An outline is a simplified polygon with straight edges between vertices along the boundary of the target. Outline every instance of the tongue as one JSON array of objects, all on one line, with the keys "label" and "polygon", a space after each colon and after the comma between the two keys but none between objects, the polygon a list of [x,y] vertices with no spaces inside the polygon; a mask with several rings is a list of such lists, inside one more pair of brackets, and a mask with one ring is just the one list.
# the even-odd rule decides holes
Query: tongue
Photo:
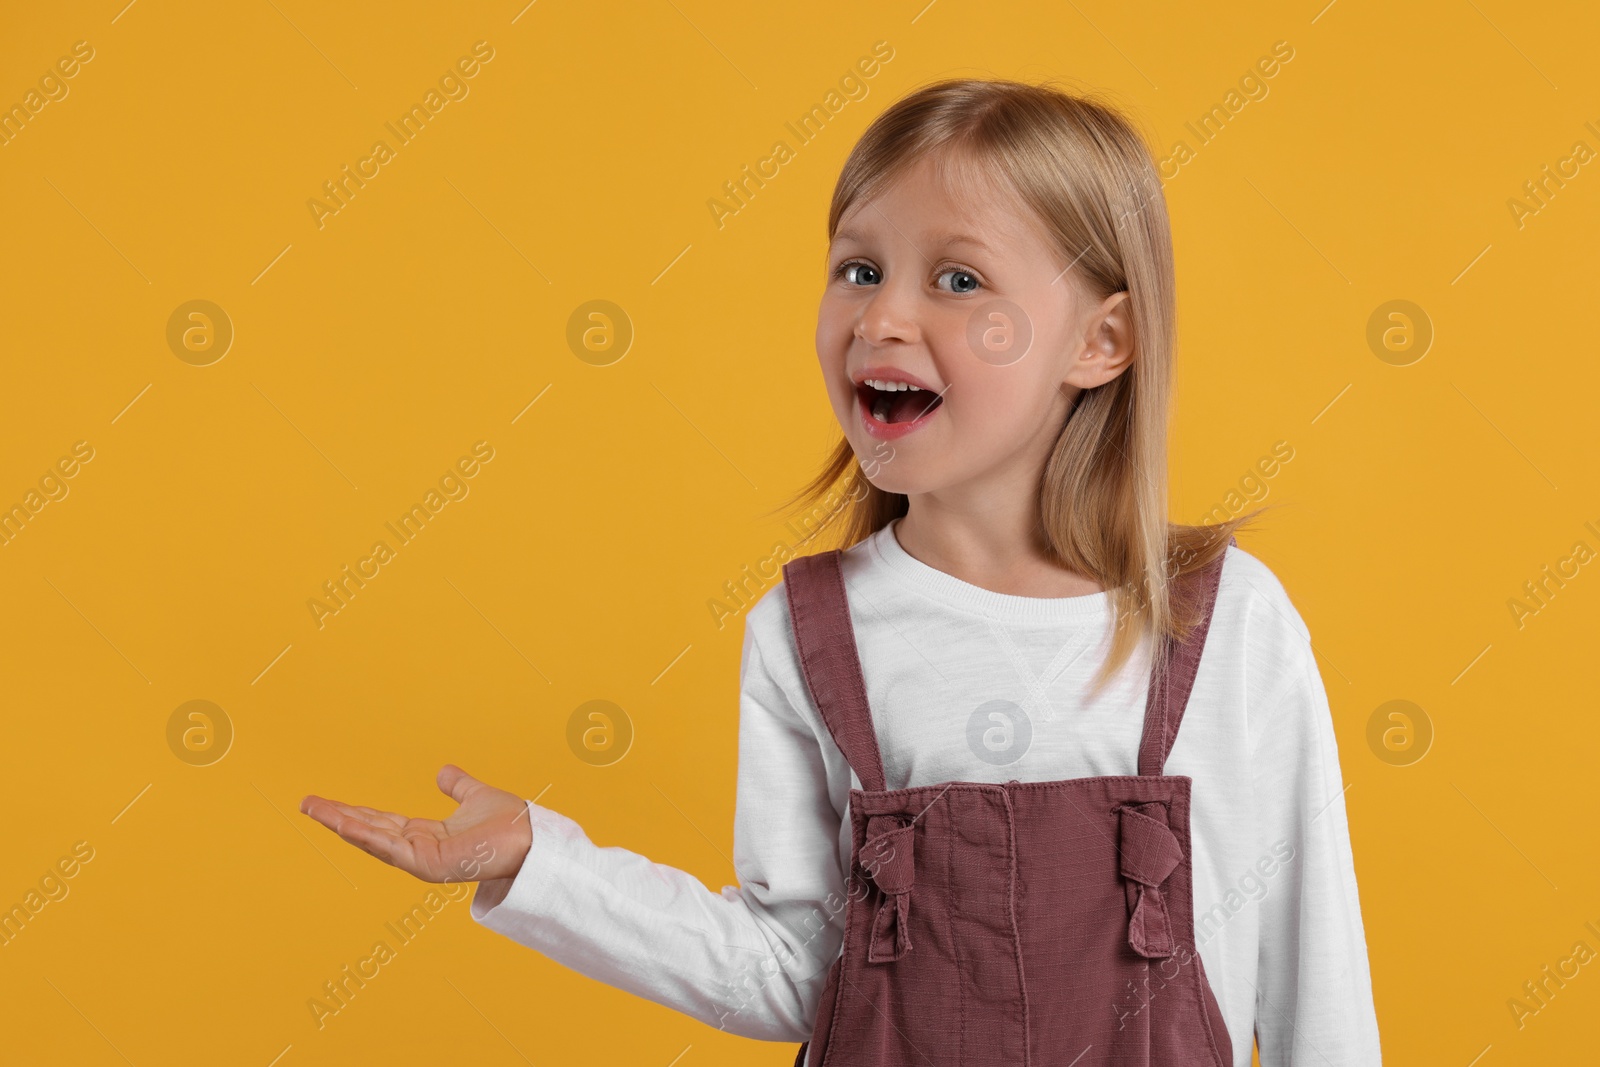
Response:
[{"label": "tongue", "polygon": [[891,423],[911,422],[930,410],[930,405],[936,405],[939,401],[939,397],[931,396],[925,391],[915,391],[906,390],[888,394],[885,399],[879,401],[877,410],[882,420]]}]

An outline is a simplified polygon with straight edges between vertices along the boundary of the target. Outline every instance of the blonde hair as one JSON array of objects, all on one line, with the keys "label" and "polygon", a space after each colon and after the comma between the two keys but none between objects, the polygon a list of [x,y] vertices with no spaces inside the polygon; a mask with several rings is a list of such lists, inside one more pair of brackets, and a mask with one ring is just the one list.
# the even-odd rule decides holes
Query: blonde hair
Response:
[{"label": "blonde hair", "polygon": [[[1123,114],[1092,96],[1006,80],[952,79],[929,84],[894,103],[871,123],[851,152],[834,188],[827,226],[830,242],[851,205],[869,199],[921,159],[931,158],[957,176],[994,178],[1036,216],[1081,290],[1099,300],[1126,290],[1136,351],[1130,367],[1111,381],[1080,393],[1047,462],[1040,485],[1040,522],[1053,560],[1108,589],[1116,622],[1112,647],[1090,690],[1097,693],[1148,636],[1182,638],[1197,621],[1189,584],[1172,581],[1205,567],[1223,553],[1235,530],[1256,519],[1263,507],[1212,525],[1176,525],[1167,519],[1167,428],[1173,383],[1175,336],[1175,282],[1168,217],[1156,169],[1144,140]],[[854,545],[908,512],[908,497],[873,487],[843,436],[818,474],[778,511],[832,497],[843,479],[842,503],[827,524],[843,547]],[[1156,641],[1153,666],[1163,667],[1168,643]]]}]

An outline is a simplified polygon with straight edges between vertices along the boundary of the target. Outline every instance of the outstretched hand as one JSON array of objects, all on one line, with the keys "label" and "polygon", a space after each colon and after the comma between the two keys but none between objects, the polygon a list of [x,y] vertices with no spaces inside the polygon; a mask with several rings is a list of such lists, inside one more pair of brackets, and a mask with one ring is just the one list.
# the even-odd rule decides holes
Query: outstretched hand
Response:
[{"label": "outstretched hand", "polygon": [[417,819],[311,795],[304,797],[299,810],[360,849],[426,882],[439,883],[514,877],[532,844],[526,802],[515,794],[484,784],[453,764],[446,764],[437,775],[437,786],[460,805],[445,820]]}]

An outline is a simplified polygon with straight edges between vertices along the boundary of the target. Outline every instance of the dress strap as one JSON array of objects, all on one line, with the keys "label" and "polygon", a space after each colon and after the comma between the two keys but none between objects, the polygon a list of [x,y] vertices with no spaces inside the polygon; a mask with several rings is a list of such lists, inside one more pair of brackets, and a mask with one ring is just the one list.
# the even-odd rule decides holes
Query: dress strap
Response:
[{"label": "dress strap", "polygon": [[885,789],[885,774],[871,716],[842,573],[841,550],[836,549],[791,560],[783,566],[784,581],[803,677],[827,728],[864,787],[868,792]]},{"label": "dress strap", "polygon": [[[1199,620],[1184,642],[1166,638],[1168,654],[1165,672],[1152,672],[1138,760],[1138,773],[1142,776],[1161,775],[1176,738],[1194,682],[1214,610],[1226,551],[1226,546],[1213,562],[1204,569],[1186,575],[1175,583],[1175,591],[1183,596],[1200,598]],[[1230,537],[1229,545],[1237,545],[1237,537]]]}]

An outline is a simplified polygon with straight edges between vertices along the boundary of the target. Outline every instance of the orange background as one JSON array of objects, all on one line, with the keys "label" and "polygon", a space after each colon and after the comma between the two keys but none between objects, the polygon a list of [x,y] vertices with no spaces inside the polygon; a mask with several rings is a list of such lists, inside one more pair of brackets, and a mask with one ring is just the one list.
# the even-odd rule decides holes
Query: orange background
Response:
[{"label": "orange background", "polygon": [[[1600,181],[1588,162],[1519,218],[1509,203],[1582,142],[1600,149],[1595,12],[1567,4],[1276,5],[810,4],[779,10],[725,3],[414,5],[107,3],[18,7],[0,37],[0,104],[19,103],[79,40],[94,52],[0,151],[5,388],[0,391],[0,506],[64,484],[0,551],[6,831],[0,906],[19,902],[81,840],[94,854],[0,955],[7,1060],[22,1063],[602,1062],[788,1065],[796,1046],[752,1043],[593,982],[475,925],[456,901],[320,1031],[306,1003],[428,891],[296,813],[308,791],[425,816],[449,811],[432,778],[444,761],[575,817],[594,838],[694,872],[711,889],[738,882],[730,864],[741,618],[717,626],[708,602],[788,535],[769,511],[813,471],[837,435],[812,352],[828,193],[846,153],[870,118],[902,93],[938,76],[1067,77],[1114,93],[1167,155],[1180,138],[1193,153],[1167,180],[1179,271],[1181,355],[1173,450],[1173,515],[1194,522],[1234,490],[1285,506],[1241,542],[1279,575],[1310,627],[1334,714],[1387,1061],[1496,1065],[1571,1062],[1592,1052],[1600,982],[1587,965],[1519,1029],[1506,1003],[1599,926],[1592,671],[1600,549],[1592,308]],[[467,487],[320,629],[307,604],[481,440],[494,449]],[[720,229],[707,205],[882,40],[894,50],[867,87]],[[494,55],[340,210],[317,221],[307,205],[480,40]],[[624,708],[635,738],[618,763],[591,767],[567,746],[570,713],[593,698]],[[623,358],[597,367],[567,344],[569,317],[592,299],[616,303],[635,332]],[[168,345],[168,318],[192,299],[221,307],[235,334],[223,358],[197,367]],[[1435,735],[1423,759],[1398,766],[1367,741],[1371,716],[1395,698],[1419,705]],[[174,710],[195,699],[220,707],[234,734],[222,760],[195,767],[168,740]],[[1208,144],[1187,130],[1282,40],[1294,53]],[[1368,320],[1390,300],[1413,301],[1435,334],[1426,354],[1369,346]],[[1583,541],[1584,565],[1520,626],[1509,603]],[[94,454],[58,484],[45,477],[82,440]],[[1280,440],[1294,451],[1269,479],[1249,477]]]}]

